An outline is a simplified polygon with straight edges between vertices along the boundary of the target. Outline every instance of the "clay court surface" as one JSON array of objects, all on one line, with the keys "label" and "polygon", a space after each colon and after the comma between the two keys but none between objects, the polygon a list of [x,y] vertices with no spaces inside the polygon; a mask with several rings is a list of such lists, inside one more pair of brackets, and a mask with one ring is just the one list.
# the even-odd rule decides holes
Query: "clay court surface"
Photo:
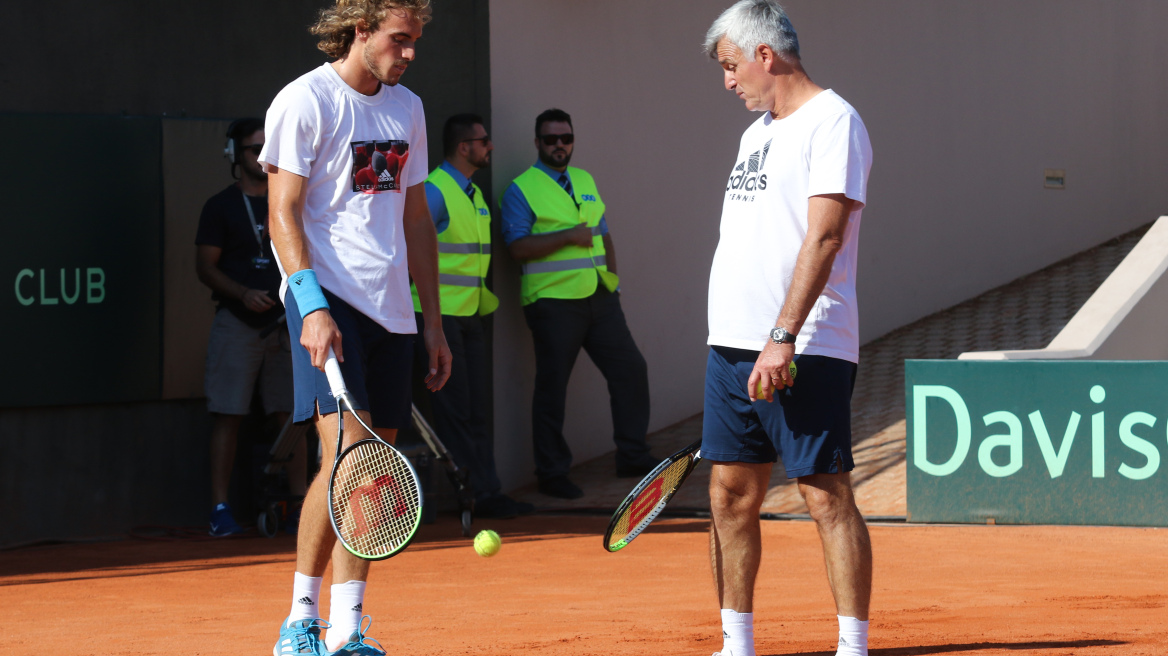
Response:
[{"label": "clay court surface", "polygon": [[[539,516],[477,525],[497,529],[505,540],[498,557],[478,557],[450,517],[423,528],[419,538],[402,556],[374,565],[365,607],[375,618],[372,632],[392,654],[709,655],[721,646],[718,615],[706,557],[707,521],[681,518],[660,523],[619,554],[609,554],[599,546],[605,518]],[[1128,528],[872,525],[876,565],[871,654],[884,656],[927,654],[1096,654],[1168,654],[1168,530]],[[277,626],[289,607],[295,541],[284,536],[166,543],[135,540],[25,548],[0,553],[0,591],[8,634],[0,651],[5,654],[270,654]],[[755,608],[759,655],[834,654],[836,625],[814,525],[804,521],[763,522],[764,558]]]}]

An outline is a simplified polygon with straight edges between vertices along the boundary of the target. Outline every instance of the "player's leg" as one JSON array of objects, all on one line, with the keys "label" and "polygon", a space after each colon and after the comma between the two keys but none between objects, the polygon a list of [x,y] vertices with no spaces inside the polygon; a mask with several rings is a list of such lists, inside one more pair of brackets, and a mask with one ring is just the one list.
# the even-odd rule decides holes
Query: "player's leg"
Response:
[{"label": "player's leg", "polygon": [[[384,328],[358,312],[352,311],[357,335],[353,341],[360,341],[362,358],[360,370],[352,363],[352,372],[344,370],[349,358],[341,365],[346,381],[358,381],[348,386],[357,403],[368,408],[368,412],[358,411],[379,436],[392,444],[396,441],[397,431],[411,424],[411,393],[415,335],[389,333]],[[334,537],[332,553],[333,580],[328,621],[331,625],[325,635],[325,647],[331,651],[341,650],[356,655],[380,653],[363,642],[364,636],[361,625],[365,609],[363,603],[370,562],[351,555]],[[349,440],[349,430],[344,437]]]},{"label": "player's leg", "polygon": [[[856,370],[855,363],[823,356],[799,355],[797,359],[798,376],[794,385],[778,394],[771,414],[760,408],[760,418],[779,434],[781,453],[788,477],[796,480],[821,536],[829,582],[836,602],[840,631],[840,654],[867,655],[867,626],[871,581],[872,557],[867,527],[856,506],[850,484],[850,470],[854,467],[851,449],[850,401]],[[782,420],[776,420],[781,410]]]},{"label": "player's leg", "polygon": [[651,455],[646,440],[650,416],[650,398],[647,365],[630,332],[620,304],[619,296],[601,287],[588,301],[591,309],[591,321],[583,347],[604,376],[608,387],[613,425],[613,438],[616,445],[616,472],[618,476],[644,476],[661,461]]},{"label": "player's leg", "polygon": [[759,512],[766,493],[772,465],[768,463],[713,462],[711,467],[710,496],[712,522],[711,529],[711,555],[716,587],[721,608],[743,613],[753,613],[753,591],[762,552]]},{"label": "player's leg", "polygon": [[817,474],[798,478],[798,485],[821,538],[829,583],[835,599],[838,615],[867,621],[871,591],[872,561],[871,544],[866,525],[855,503],[848,471],[835,474]]},{"label": "player's leg", "polygon": [[776,454],[772,441],[765,433],[746,391],[746,384],[758,352],[712,346],[708,355],[703,423],[702,456],[712,461],[710,487],[712,525],[710,538],[711,560],[721,613],[724,646],[723,653],[735,656],[754,656],[753,625],[753,591],[761,557],[759,510],[764,499]]},{"label": "player's leg", "polygon": [[536,362],[536,374],[532,408],[532,435],[537,478],[541,492],[560,498],[578,498],[584,493],[567,478],[573,456],[563,435],[567,387],[571,373],[587,332],[589,313],[586,299],[562,299],[542,298],[524,307],[525,319],[532,333]]}]

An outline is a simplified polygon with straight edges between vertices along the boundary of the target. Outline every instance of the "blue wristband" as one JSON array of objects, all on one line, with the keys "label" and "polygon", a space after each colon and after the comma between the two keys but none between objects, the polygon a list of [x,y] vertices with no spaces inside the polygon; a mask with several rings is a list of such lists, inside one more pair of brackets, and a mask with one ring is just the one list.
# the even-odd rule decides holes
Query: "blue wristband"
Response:
[{"label": "blue wristband", "polygon": [[321,309],[328,309],[329,307],[322,290],[317,280],[315,272],[311,269],[304,269],[291,274],[288,279],[288,284],[296,301],[302,319],[312,312]]}]

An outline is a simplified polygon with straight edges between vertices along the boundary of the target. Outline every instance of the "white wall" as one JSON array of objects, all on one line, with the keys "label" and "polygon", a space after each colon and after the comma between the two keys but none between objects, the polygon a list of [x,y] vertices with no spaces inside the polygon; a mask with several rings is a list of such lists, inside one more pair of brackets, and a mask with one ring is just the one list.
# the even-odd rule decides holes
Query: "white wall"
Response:
[{"label": "white wall", "polygon": [[[815,81],[834,89],[858,109],[869,130],[876,153],[860,248],[861,326],[865,341],[1148,222],[1168,209],[1168,91],[1164,71],[1168,47],[1158,33],[1168,21],[1168,3],[1157,0],[986,0],[981,2],[788,0],[787,7],[800,37],[805,66]],[[539,112],[554,105],[572,113],[578,140],[573,164],[592,171],[604,196],[620,262],[625,313],[650,366],[654,430],[701,411],[706,331],[706,288],[724,188],[742,130],[755,118],[721,84],[720,69],[699,52],[705,29],[729,1],[667,0],[612,1],[493,0],[491,12],[492,132],[496,146],[493,179],[496,195],[535,158],[532,121]],[[496,439],[501,474],[508,486],[531,479],[530,400],[534,371],[529,334],[519,310],[517,268],[499,249],[494,283],[503,303],[495,324]],[[583,356],[571,383],[566,431],[579,460],[611,450],[609,408],[602,378]],[[1067,169],[1066,191],[1043,190],[1044,168]]]}]

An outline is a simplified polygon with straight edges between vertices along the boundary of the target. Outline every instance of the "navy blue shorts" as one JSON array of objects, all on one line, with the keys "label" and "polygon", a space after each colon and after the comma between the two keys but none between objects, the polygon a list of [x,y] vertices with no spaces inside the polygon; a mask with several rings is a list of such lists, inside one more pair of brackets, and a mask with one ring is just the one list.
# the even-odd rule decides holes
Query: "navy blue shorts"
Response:
[{"label": "navy blue shorts", "polygon": [[851,450],[850,403],[857,368],[855,364],[838,358],[810,355],[796,355],[797,375],[794,386],[775,393],[772,403],[760,399],[752,404],[747,393],[747,383],[759,352],[718,346],[710,348],[707,365],[701,454],[704,459],[723,462],[772,463],[781,457],[789,479],[819,473],[836,473],[854,469]]},{"label": "navy blue shorts", "polygon": [[[414,334],[393,334],[327,290],[323,290],[332,316],[342,335],[342,349],[344,360],[339,364],[347,387],[358,409],[370,411],[373,428],[399,429],[410,425],[412,397],[411,386]],[[291,340],[294,384],[294,421],[301,422],[314,417],[318,402],[321,415],[337,412],[337,401],[333,398],[325,373],[312,366],[309,352],[300,344],[303,322],[291,290],[285,294],[286,317]]]}]

